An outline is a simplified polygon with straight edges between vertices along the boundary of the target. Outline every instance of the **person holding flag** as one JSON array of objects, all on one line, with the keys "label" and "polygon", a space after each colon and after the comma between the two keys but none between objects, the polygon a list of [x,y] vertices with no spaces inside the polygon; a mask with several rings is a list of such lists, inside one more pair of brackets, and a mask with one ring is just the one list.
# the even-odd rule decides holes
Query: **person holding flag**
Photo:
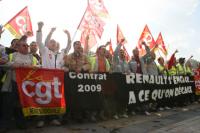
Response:
[{"label": "person holding flag", "polygon": [[[121,48],[124,43],[125,39],[121,39],[121,40],[117,46],[114,52],[113,61],[113,71],[111,72],[118,73],[129,74],[130,72],[129,66],[127,60],[126,62],[126,58],[125,51],[122,49]],[[127,106],[128,105],[125,105],[121,99],[122,98],[116,99],[119,100],[116,108],[116,113],[113,117],[116,119],[119,119],[118,115],[119,113],[121,117],[128,118],[128,116],[126,112]],[[121,78],[122,77],[118,77],[116,78],[120,78],[119,80],[121,80]],[[119,85],[123,86],[122,84]],[[119,93],[121,93],[120,91],[122,90],[120,90]]]},{"label": "person holding flag", "polygon": [[121,48],[125,39],[121,39],[121,40],[117,46],[114,52],[113,63],[113,72],[128,73],[130,73],[130,70],[127,62],[125,57],[126,57],[125,51],[122,49]]}]

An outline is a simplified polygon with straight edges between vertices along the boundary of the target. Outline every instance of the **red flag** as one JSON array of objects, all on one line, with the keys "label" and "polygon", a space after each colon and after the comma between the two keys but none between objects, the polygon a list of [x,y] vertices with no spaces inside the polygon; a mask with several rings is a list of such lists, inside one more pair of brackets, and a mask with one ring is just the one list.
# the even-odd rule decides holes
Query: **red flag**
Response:
[{"label": "red flag", "polygon": [[33,34],[31,21],[27,6],[24,8],[18,13],[9,21],[5,24],[5,28],[7,28],[11,33],[11,34],[17,38],[19,38],[23,35],[28,31],[32,32]]},{"label": "red flag", "polygon": [[125,54],[126,58],[125,56],[127,62],[128,61],[130,60],[130,57],[124,45],[123,44],[123,49],[125,52]]},{"label": "red flag", "polygon": [[127,41],[124,36],[121,30],[117,24],[117,44],[119,44],[123,38],[124,40],[122,45],[123,45],[122,47],[125,53],[125,54],[126,58],[125,56],[127,62],[128,60],[129,62],[130,57],[124,45],[126,43],[127,43]]},{"label": "red flag", "polygon": [[123,38],[125,41],[124,40],[123,44],[127,43],[127,42],[121,30],[117,24],[117,44],[119,44]]},{"label": "red flag", "polygon": [[160,32],[158,37],[156,41],[156,43],[158,46],[159,50],[161,50],[165,56],[166,54],[167,56],[167,50],[165,46],[165,44],[163,40],[163,38],[161,32]]},{"label": "red flag", "polygon": [[105,25],[104,21],[102,21],[99,17],[94,15],[91,10],[89,6],[88,6],[78,27],[78,29],[84,31],[86,29],[90,29],[88,30],[93,31],[93,33],[97,34],[100,39],[104,30],[104,25]]},{"label": "red flag", "polygon": [[86,47],[86,42],[87,36],[89,36],[88,45],[88,49],[91,49],[97,42],[96,37],[94,31],[89,29],[86,29],[82,32],[80,41],[81,43],[84,47],[85,49]]},{"label": "red flag", "polygon": [[51,115],[56,114],[65,113],[66,107],[64,93],[64,71],[60,70],[41,69],[21,68],[16,68],[16,78],[20,100],[20,102],[22,106],[23,112],[25,116],[38,115]]},{"label": "red flag", "polygon": [[109,53],[112,55],[114,55],[114,51],[113,51],[111,39],[110,40],[109,49]]},{"label": "red flag", "polygon": [[90,7],[92,11],[96,16],[101,17],[108,17],[108,15],[109,17],[108,12],[104,5],[103,0],[88,0],[88,4]]},{"label": "red flag", "polygon": [[144,41],[145,43],[146,41],[147,47],[148,45],[151,50],[155,45],[155,41],[147,25],[146,25],[140,37],[138,44],[138,48],[140,52],[140,55],[143,56],[146,52],[144,46],[140,43]]}]

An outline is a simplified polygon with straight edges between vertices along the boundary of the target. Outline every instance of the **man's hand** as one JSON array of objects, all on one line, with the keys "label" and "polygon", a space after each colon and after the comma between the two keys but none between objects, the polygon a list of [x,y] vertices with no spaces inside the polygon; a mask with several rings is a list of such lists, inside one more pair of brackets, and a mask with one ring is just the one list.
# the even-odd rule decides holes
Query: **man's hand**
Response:
[{"label": "man's hand", "polygon": [[69,35],[71,33],[66,29],[64,30],[63,30],[65,34]]},{"label": "man's hand", "polygon": [[122,40],[121,38],[120,44],[123,44],[125,42],[125,38],[123,38]]},{"label": "man's hand", "polygon": [[51,31],[49,32],[53,33],[56,29],[56,27],[51,28]]},{"label": "man's hand", "polygon": [[146,42],[144,41],[142,41],[141,44],[146,46]]},{"label": "man's hand", "polygon": [[86,37],[86,41],[88,41],[90,37],[89,36],[88,34]]},{"label": "man's hand", "polygon": [[34,36],[32,35],[34,34],[30,31],[28,31],[24,34],[28,37]]},{"label": "man's hand", "polygon": [[110,45],[111,42],[109,41],[105,44],[105,48],[106,47],[109,45]]},{"label": "man's hand", "polygon": [[44,24],[42,21],[40,22],[38,22],[38,31],[41,31]]},{"label": "man's hand", "polygon": [[176,48],[176,52],[175,50],[174,54],[178,53],[178,50]]}]

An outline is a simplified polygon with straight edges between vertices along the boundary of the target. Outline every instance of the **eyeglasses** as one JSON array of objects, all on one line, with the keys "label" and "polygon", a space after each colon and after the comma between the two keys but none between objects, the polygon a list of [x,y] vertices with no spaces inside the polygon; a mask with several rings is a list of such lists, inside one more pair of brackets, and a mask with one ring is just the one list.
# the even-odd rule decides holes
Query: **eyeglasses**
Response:
[{"label": "eyeglasses", "polygon": [[29,45],[25,44],[21,44],[22,47],[29,47]]}]

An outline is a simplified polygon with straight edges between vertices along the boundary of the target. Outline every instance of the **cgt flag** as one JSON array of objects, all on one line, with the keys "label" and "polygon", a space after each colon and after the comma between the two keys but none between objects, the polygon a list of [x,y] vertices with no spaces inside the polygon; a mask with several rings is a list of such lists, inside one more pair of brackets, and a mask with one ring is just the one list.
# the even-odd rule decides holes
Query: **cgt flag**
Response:
[{"label": "cgt flag", "polygon": [[64,71],[60,70],[39,69],[23,68],[16,68],[16,78],[20,100],[23,110],[24,116],[43,115],[53,115],[58,114],[65,113],[66,107],[64,95]]},{"label": "cgt flag", "polygon": [[77,29],[82,30],[80,31],[85,31],[83,30],[87,29],[94,32],[97,36],[98,34],[98,36],[100,39],[104,30],[104,28],[105,22],[99,18],[100,17],[94,15],[90,7],[88,6],[85,12],[79,25]]},{"label": "cgt flag", "polygon": [[164,44],[163,38],[161,32],[160,32],[158,37],[156,41],[157,47],[158,45],[158,50],[161,50],[164,55],[167,56],[168,53],[166,47],[165,46],[165,42]]},{"label": "cgt flag", "polygon": [[[122,47],[125,53],[125,56],[127,57],[125,57],[127,62],[128,60],[129,62],[130,57],[124,45],[125,43],[126,45],[127,41],[124,36],[120,28],[119,29],[119,25],[117,25],[117,36],[116,34],[117,40],[117,44],[123,43],[122,44],[123,46]],[[123,40],[123,41],[122,42],[122,40]]]},{"label": "cgt flag", "polygon": [[108,12],[103,2],[103,0],[88,0],[88,5],[91,9],[92,11],[95,15],[96,16],[106,18],[109,16]]},{"label": "cgt flag", "polygon": [[26,34],[26,32],[30,32],[33,33],[32,28],[32,26],[30,16],[28,11],[28,7],[27,6],[24,8],[18,13],[10,20],[6,23],[4,27],[10,31],[12,35],[16,37],[16,38],[20,38],[21,36]]},{"label": "cgt flag", "polygon": [[138,42],[138,46],[137,46],[139,50],[140,54],[140,56],[146,55],[145,54],[146,52],[144,47],[142,45],[143,40],[145,43],[146,41],[147,47],[148,45],[150,49],[152,49],[155,47],[155,43],[156,44],[154,39],[147,25],[145,25],[145,27],[142,33]]}]

